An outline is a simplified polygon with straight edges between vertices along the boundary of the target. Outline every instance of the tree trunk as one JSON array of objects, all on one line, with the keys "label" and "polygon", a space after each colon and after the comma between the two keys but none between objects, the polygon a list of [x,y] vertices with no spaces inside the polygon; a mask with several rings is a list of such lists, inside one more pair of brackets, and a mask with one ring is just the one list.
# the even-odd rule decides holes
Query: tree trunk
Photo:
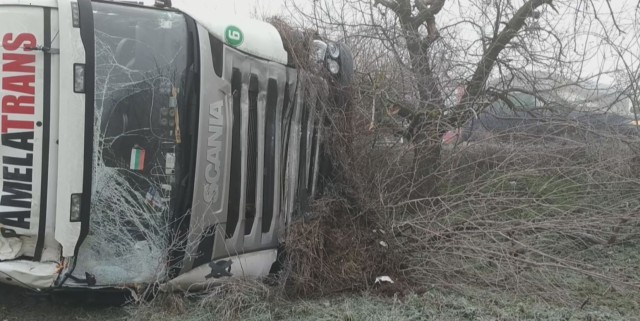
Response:
[{"label": "tree trunk", "polygon": [[402,24],[406,34],[407,47],[414,76],[417,82],[418,97],[420,102],[421,112],[415,114],[411,120],[409,131],[414,145],[413,173],[413,189],[408,197],[412,198],[436,197],[437,195],[439,181],[437,172],[440,165],[441,143],[441,131],[438,121],[444,103],[438,83],[438,79],[434,76],[428,54],[431,40],[422,38],[417,29],[411,24]]},{"label": "tree trunk", "polygon": [[429,135],[425,133],[419,133],[419,139],[414,142],[413,173],[412,185],[411,193],[407,196],[411,199],[426,198],[424,197],[432,198],[438,196],[438,188],[440,180],[439,169],[441,162],[441,145],[439,140],[432,139],[434,136],[428,137]]}]

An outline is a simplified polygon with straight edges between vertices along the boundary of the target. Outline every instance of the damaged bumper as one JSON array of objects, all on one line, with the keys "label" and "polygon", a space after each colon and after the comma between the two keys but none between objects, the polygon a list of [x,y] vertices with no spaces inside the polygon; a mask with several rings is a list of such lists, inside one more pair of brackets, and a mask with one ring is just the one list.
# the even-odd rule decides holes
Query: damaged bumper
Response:
[{"label": "damaged bumper", "polygon": [[0,280],[5,283],[12,285],[34,289],[46,289],[52,287],[57,277],[58,271],[58,263],[43,263],[19,260],[14,261],[0,262]]},{"label": "damaged bumper", "polygon": [[212,261],[208,264],[202,265],[161,285],[160,290],[168,292],[175,291],[200,291],[231,278],[243,278],[256,279],[268,275],[271,267],[277,258],[277,250],[273,249],[249,253],[234,257]]}]

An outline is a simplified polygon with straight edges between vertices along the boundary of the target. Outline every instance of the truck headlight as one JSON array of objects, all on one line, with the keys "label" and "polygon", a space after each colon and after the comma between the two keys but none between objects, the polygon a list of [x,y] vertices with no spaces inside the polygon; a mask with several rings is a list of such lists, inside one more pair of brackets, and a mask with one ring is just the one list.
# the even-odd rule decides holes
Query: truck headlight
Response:
[{"label": "truck headlight", "polygon": [[81,219],[81,204],[82,194],[72,194],[71,196],[70,211],[70,221],[73,222],[79,222]]},{"label": "truck headlight", "polygon": [[84,93],[85,91],[85,65],[83,64],[74,64],[74,92],[77,93]]},{"label": "truck headlight", "polygon": [[327,45],[324,41],[318,40],[313,40],[313,55],[312,59],[313,59],[317,62],[323,62],[326,56],[327,46]]},{"label": "truck headlight", "polygon": [[340,67],[337,61],[332,59],[328,59],[327,62],[327,67],[331,74],[336,75],[340,72]]},{"label": "truck headlight", "polygon": [[330,57],[337,60],[338,59],[340,55],[340,51],[339,46],[335,43],[329,43],[327,47],[327,51],[328,51]]}]

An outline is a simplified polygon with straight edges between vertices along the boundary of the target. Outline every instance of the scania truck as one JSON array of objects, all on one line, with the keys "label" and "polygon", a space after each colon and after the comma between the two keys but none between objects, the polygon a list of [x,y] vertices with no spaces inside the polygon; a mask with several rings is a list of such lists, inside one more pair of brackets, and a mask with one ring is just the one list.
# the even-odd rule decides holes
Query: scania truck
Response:
[{"label": "scania truck", "polygon": [[169,289],[195,289],[232,276],[259,277],[267,275],[275,262],[285,229],[303,203],[317,195],[325,160],[323,137],[327,137],[326,111],[346,103],[353,66],[350,50],[344,45],[299,32],[286,33],[272,24],[157,0],[154,6],[108,1],[72,0],[0,0],[1,117],[0,282],[38,290],[123,288],[153,284]]}]

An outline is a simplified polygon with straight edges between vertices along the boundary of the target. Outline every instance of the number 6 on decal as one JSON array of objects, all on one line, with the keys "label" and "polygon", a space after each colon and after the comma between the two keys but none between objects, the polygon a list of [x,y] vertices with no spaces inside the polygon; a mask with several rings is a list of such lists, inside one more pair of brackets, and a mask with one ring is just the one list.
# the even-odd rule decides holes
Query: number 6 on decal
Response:
[{"label": "number 6 on decal", "polygon": [[238,27],[231,25],[225,29],[225,41],[230,45],[235,47],[239,46],[243,43],[244,37],[242,32]]},{"label": "number 6 on decal", "polygon": [[227,35],[229,39],[239,41],[241,37],[239,32],[237,30],[233,30],[229,29]]}]

